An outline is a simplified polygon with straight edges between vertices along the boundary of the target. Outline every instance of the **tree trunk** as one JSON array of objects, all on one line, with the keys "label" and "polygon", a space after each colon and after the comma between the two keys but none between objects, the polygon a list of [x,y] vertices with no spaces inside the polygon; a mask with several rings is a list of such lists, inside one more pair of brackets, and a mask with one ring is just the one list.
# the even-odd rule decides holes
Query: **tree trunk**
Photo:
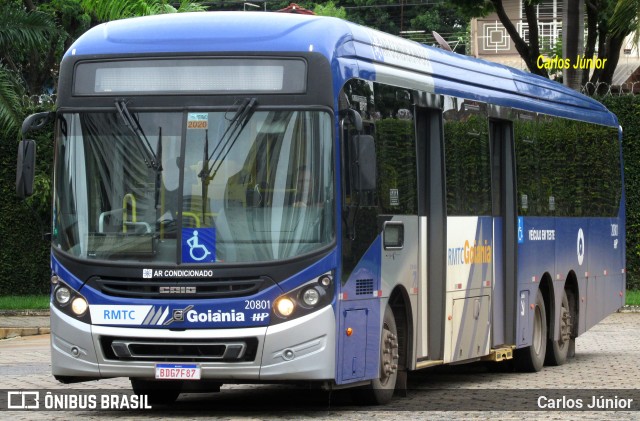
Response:
[{"label": "tree trunk", "polygon": [[608,84],[610,86],[612,82],[613,75],[618,63],[620,54],[620,50],[624,42],[626,36],[620,35],[611,35],[608,40],[607,45],[607,54],[606,58],[607,60],[602,71],[600,75],[600,82]]},{"label": "tree trunk", "polygon": [[509,34],[514,44],[516,49],[525,63],[530,72],[548,78],[548,73],[546,69],[537,67],[537,61],[539,54],[538,34],[537,21],[537,17],[535,11],[535,7],[529,4],[525,6],[525,10],[529,27],[530,41],[528,45],[520,36],[515,26],[511,21],[504,8],[502,0],[491,0],[497,14],[501,22]]},{"label": "tree trunk", "polygon": [[563,0],[563,7],[563,57],[570,60],[571,65],[567,68],[563,70],[563,84],[572,89],[579,91],[581,87],[582,76],[582,72],[574,67],[582,54],[583,46],[584,20],[584,12],[581,1],[575,0]]},{"label": "tree trunk", "polygon": [[[595,53],[595,46],[598,36],[598,9],[600,6],[600,0],[586,0],[585,2],[587,10],[587,31],[588,31],[585,49],[585,58],[592,58]],[[590,71],[589,69],[582,69],[582,76],[581,85],[585,85],[589,82]]]}]

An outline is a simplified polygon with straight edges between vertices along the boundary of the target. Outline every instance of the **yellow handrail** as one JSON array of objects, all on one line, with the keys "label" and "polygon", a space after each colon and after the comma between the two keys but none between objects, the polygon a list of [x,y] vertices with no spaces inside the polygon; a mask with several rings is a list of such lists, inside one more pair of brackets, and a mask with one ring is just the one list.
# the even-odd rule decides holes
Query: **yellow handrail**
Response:
[{"label": "yellow handrail", "polygon": [[182,213],[183,217],[192,218],[194,219],[196,228],[200,228],[201,224],[200,219],[197,214],[193,212],[183,211]]},{"label": "yellow handrail", "polygon": [[127,207],[127,202],[130,201],[131,205],[131,211],[132,215],[131,216],[132,218],[130,222],[134,223],[137,222],[136,203],[136,199],[132,193],[129,193],[124,196],[123,201],[123,232],[127,233],[127,227],[126,225],[128,216]]}]

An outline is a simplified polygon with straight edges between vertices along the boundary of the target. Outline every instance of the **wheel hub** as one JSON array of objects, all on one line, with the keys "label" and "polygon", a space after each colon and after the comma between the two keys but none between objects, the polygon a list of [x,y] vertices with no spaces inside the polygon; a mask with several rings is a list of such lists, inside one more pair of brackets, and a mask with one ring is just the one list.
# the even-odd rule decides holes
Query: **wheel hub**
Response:
[{"label": "wheel hub", "polygon": [[384,383],[397,372],[398,366],[398,337],[385,327],[383,330],[382,344],[381,373],[381,381]]}]

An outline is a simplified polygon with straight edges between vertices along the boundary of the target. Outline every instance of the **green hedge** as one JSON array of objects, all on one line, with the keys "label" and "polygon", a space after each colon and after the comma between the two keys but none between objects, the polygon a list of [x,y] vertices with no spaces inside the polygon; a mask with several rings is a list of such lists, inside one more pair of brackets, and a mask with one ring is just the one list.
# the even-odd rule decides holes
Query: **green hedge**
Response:
[{"label": "green hedge", "polygon": [[50,213],[49,209],[50,197],[51,162],[53,154],[51,133],[44,133],[36,137],[37,145],[37,164],[36,187],[38,194],[26,201],[17,198],[15,192],[15,183],[17,148],[18,140],[9,138],[0,139],[0,223],[0,295],[27,295],[47,293],[49,289],[50,269],[50,243],[44,238],[44,234],[50,232]]},{"label": "green hedge", "polygon": [[[15,198],[15,167],[17,147],[17,140],[13,138],[0,139],[0,186],[1,190],[0,215],[0,295],[21,295],[46,293],[49,288],[50,267],[49,260],[49,244],[42,235],[50,230],[48,203],[50,199],[48,181],[51,175],[51,163],[53,152],[50,132],[44,132],[37,136],[38,146],[38,196],[27,203]],[[603,103],[617,115],[624,130],[624,141],[623,146],[625,165],[625,178],[627,205],[627,288],[632,289],[640,289],[640,96],[612,96],[602,99]]]},{"label": "green hedge", "polygon": [[601,99],[608,108],[617,115],[624,131],[623,136],[623,155],[624,163],[627,219],[626,223],[627,231],[627,289],[640,289],[640,96],[622,95],[624,96],[612,96]]}]

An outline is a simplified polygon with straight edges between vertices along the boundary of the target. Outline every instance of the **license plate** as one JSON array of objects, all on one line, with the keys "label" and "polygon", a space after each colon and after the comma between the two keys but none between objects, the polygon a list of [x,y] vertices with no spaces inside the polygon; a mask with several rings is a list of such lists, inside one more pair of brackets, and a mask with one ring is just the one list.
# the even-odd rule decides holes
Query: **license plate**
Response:
[{"label": "license plate", "polygon": [[201,370],[199,365],[195,364],[156,364],[155,369],[155,378],[158,379],[190,380],[199,380],[201,377]]}]

